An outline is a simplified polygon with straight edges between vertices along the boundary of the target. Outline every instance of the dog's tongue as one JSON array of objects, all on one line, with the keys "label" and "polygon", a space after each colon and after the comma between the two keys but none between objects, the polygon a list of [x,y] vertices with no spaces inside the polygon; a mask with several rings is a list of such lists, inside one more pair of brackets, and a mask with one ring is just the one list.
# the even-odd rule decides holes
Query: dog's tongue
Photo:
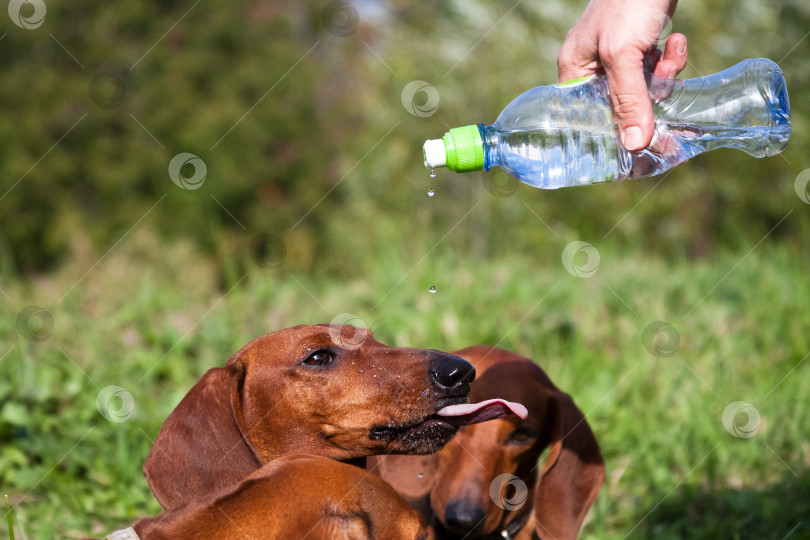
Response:
[{"label": "dog's tongue", "polygon": [[478,423],[504,417],[511,413],[515,414],[524,420],[528,415],[526,407],[521,404],[500,399],[491,399],[477,403],[452,405],[444,407],[435,414],[440,417],[445,421],[451,424],[459,427]]}]

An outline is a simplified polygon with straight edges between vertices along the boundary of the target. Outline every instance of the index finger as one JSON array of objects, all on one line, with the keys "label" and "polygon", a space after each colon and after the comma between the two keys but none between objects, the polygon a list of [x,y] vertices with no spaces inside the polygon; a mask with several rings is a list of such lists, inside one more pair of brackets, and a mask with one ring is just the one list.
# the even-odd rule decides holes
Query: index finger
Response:
[{"label": "index finger", "polygon": [[643,52],[639,50],[632,52],[627,52],[618,56],[618,60],[602,57],[612,103],[618,122],[621,140],[624,147],[628,150],[633,151],[640,150],[648,146],[652,139],[654,128],[654,119],[643,68]]}]

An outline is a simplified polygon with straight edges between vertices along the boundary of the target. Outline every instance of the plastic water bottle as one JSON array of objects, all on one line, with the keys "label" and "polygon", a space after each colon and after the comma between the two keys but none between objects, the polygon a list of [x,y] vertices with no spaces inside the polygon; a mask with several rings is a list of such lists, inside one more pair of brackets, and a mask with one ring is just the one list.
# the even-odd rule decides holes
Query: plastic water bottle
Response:
[{"label": "plastic water bottle", "polygon": [[512,101],[491,126],[473,125],[452,129],[441,139],[425,141],[424,160],[428,170],[443,166],[458,172],[484,170],[497,166],[524,183],[546,189],[654,176],[700,153],[718,148],[738,148],[755,157],[773,156],[785,149],[791,130],[789,101],[784,76],[776,63],[766,59],[749,59],[714,75],[686,80],[659,79],[647,74],[648,88],[655,118],[655,131],[651,144],[641,151],[629,152],[621,145],[616,120],[612,110],[606,76],[598,75],[529,90]]}]

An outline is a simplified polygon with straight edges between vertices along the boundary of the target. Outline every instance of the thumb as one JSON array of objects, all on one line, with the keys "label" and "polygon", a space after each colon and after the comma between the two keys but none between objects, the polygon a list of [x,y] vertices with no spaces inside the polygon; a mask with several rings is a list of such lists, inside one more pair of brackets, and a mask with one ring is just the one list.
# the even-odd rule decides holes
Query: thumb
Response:
[{"label": "thumb", "polygon": [[607,78],[611,100],[618,122],[621,140],[623,145],[627,150],[634,151],[640,150],[648,146],[652,139],[654,128],[654,121],[651,102],[649,97],[643,69],[643,53],[639,51],[636,59],[629,59],[627,55],[621,56],[618,62],[603,62]]}]

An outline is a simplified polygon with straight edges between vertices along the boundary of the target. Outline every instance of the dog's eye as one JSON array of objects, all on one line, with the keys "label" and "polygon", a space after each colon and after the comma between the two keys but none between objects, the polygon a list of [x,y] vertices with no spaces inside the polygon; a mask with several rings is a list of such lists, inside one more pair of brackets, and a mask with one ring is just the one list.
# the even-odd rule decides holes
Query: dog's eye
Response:
[{"label": "dog's eye", "polygon": [[306,365],[313,366],[326,366],[334,362],[336,356],[331,351],[327,350],[318,350],[313,353],[306,358],[302,363]]},{"label": "dog's eye", "polygon": [[523,444],[528,442],[534,440],[535,436],[534,432],[532,430],[525,428],[519,428],[512,432],[509,437],[509,442],[520,444]]}]

